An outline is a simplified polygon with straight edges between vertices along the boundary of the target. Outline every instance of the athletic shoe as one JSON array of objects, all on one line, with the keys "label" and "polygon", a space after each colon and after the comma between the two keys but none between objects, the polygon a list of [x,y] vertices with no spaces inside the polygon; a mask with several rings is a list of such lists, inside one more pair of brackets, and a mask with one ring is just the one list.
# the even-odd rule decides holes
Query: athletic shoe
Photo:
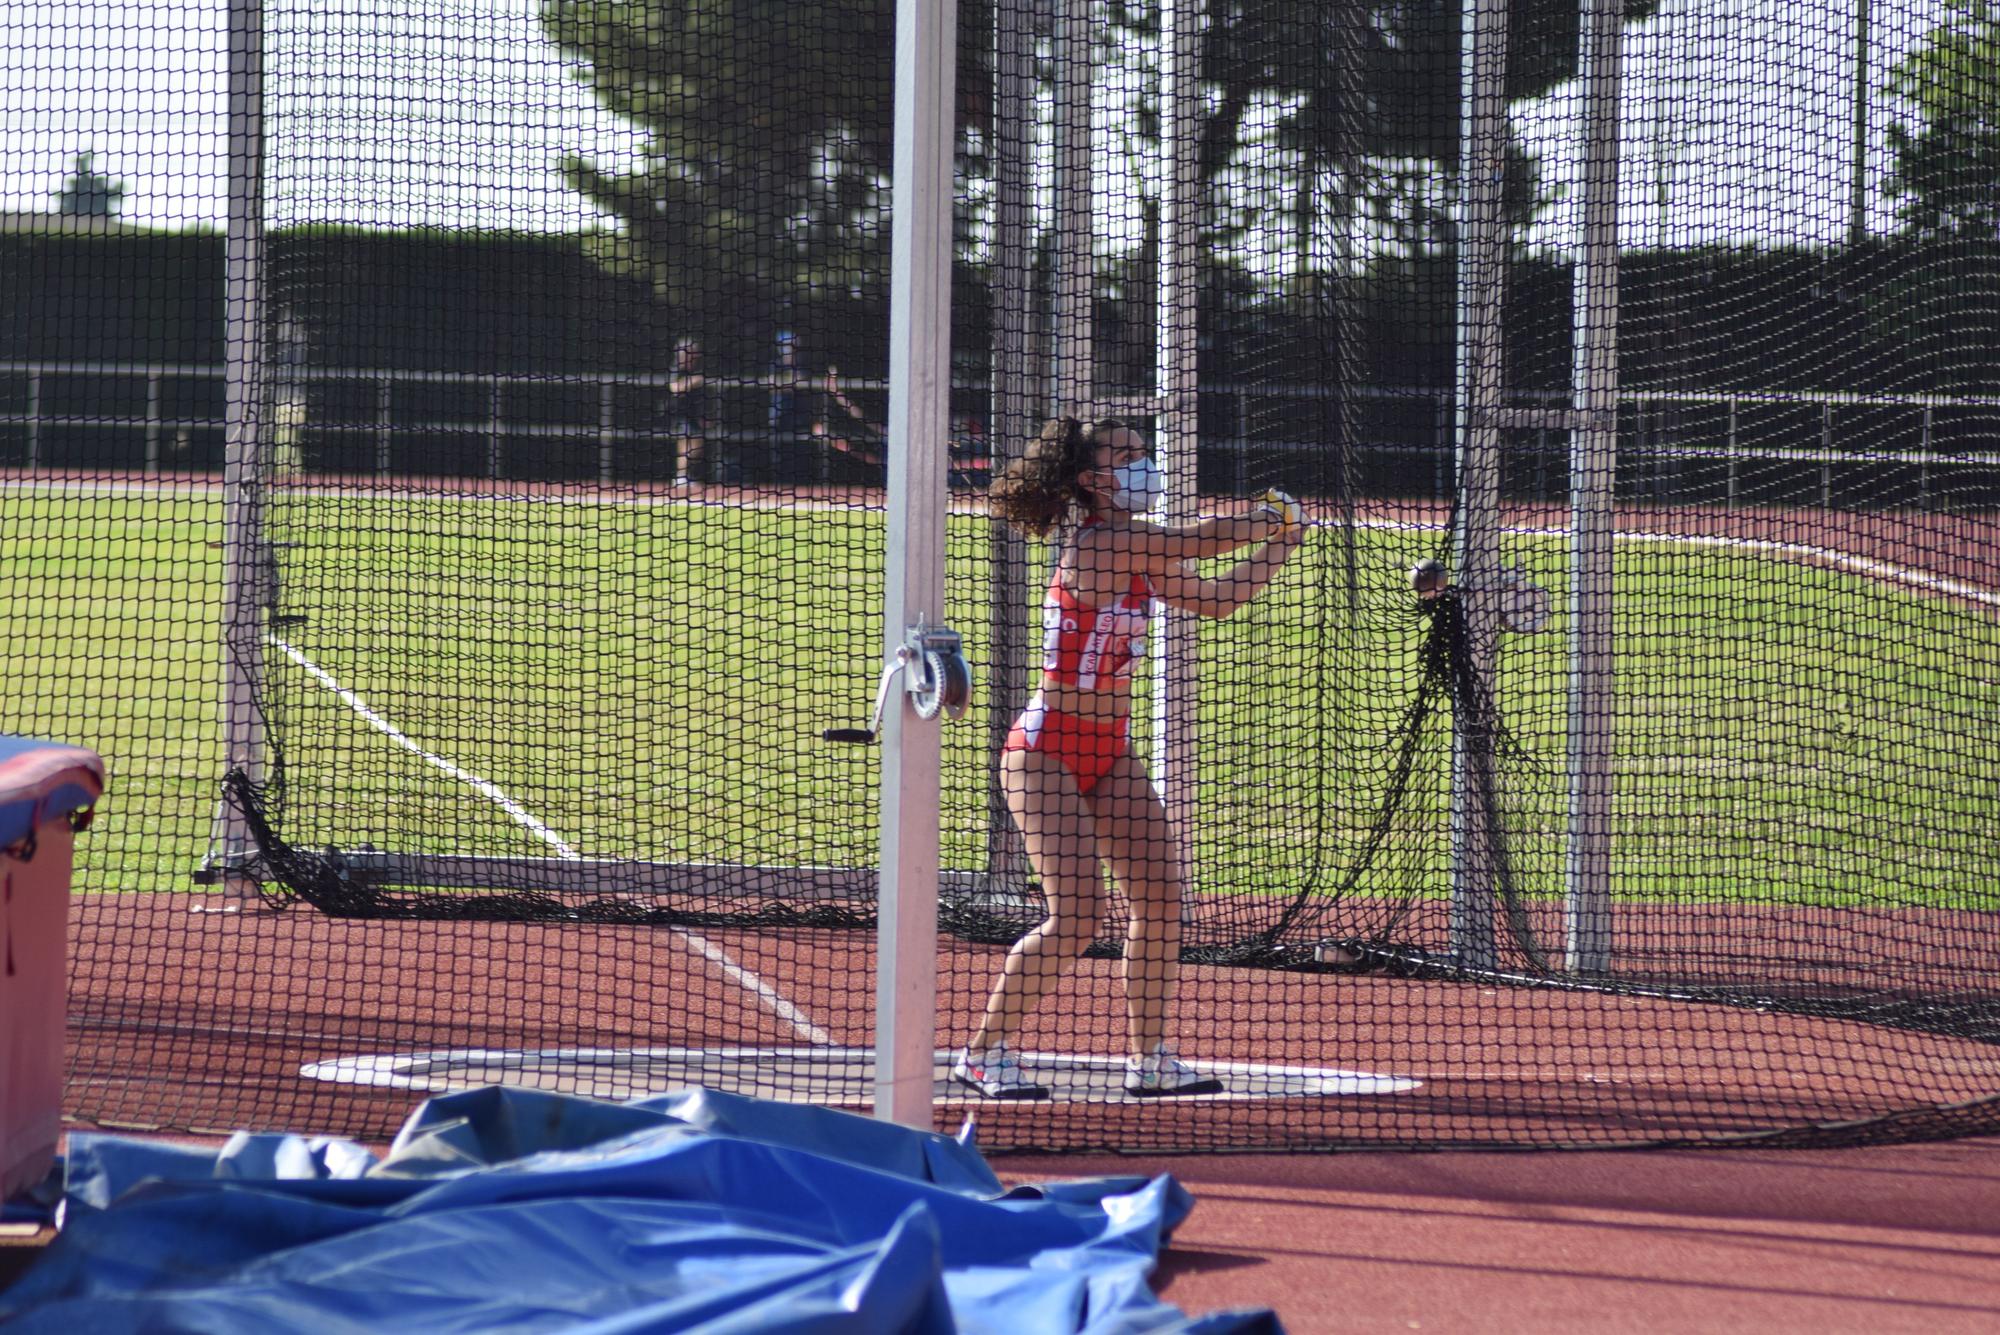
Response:
[{"label": "athletic shoe", "polygon": [[971,1086],[988,1098],[1022,1100],[1048,1099],[1050,1091],[1047,1086],[1035,1083],[1026,1077],[1016,1056],[1002,1044],[987,1050],[983,1055],[976,1057],[968,1050],[961,1052],[952,1069],[952,1078],[957,1082]]},{"label": "athletic shoe", "polygon": [[1129,1059],[1126,1066],[1125,1088],[1128,1094],[1141,1098],[1199,1095],[1220,1093],[1225,1088],[1220,1080],[1204,1075],[1176,1059],[1171,1049],[1163,1044],[1142,1059]]}]

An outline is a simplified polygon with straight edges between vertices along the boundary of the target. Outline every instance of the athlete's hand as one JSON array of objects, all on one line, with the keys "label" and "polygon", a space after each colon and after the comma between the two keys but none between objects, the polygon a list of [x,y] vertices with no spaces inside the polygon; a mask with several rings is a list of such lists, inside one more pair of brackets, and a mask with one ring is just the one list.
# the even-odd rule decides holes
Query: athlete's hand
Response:
[{"label": "athlete's hand", "polygon": [[1259,510],[1270,513],[1280,526],[1279,536],[1288,539],[1297,537],[1303,532],[1303,509],[1299,502],[1283,491],[1272,489],[1264,492],[1260,498]]}]

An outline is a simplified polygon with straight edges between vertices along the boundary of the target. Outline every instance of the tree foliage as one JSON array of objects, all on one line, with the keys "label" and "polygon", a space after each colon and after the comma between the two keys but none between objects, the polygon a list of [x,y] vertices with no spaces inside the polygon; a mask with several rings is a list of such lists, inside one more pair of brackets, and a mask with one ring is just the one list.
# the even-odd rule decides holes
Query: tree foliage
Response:
[{"label": "tree foliage", "polygon": [[2000,17],[1985,0],[1962,4],[1892,71],[1887,89],[1913,106],[1915,121],[1892,124],[1888,136],[1895,162],[1886,184],[1887,193],[1901,201],[1900,216],[1918,233],[2000,238]]},{"label": "tree foliage", "polygon": [[[629,172],[579,159],[566,164],[569,183],[622,223],[600,241],[600,258],[615,270],[645,278],[679,326],[697,328],[738,312],[744,282],[774,312],[815,287],[857,292],[887,280],[886,208],[891,149],[894,0],[542,0],[541,24],[606,107],[650,133],[643,161]],[[1460,121],[1460,0],[1209,0],[1198,64],[1207,92],[1200,132],[1200,175],[1214,203],[1206,243],[1221,251],[1241,227],[1224,200],[1229,172],[1261,130],[1253,122],[1272,106],[1286,107],[1275,142],[1301,160],[1347,166],[1351,189],[1415,250],[1448,248]],[[1575,0],[1509,0],[1508,99],[1539,97],[1575,74],[1578,24]],[[970,139],[984,142],[994,104],[988,0],[960,3],[960,120]],[[1157,6],[1106,0],[1104,42],[1146,42],[1157,32]],[[1538,204],[1532,162],[1518,149],[1509,156],[1508,212],[1525,220]],[[1158,101],[1141,100],[1138,134],[1157,135]],[[1659,0],[1626,0],[1627,22],[1652,15]],[[991,161],[971,151],[960,162],[975,176]]]},{"label": "tree foliage", "polygon": [[817,0],[806,6],[779,0],[542,0],[541,23],[606,108],[649,132],[643,160],[630,173],[576,158],[564,167],[569,184],[622,223],[622,232],[600,240],[600,259],[616,272],[644,278],[677,326],[698,331],[717,322],[745,295],[778,311],[792,293],[816,283],[845,284],[885,267],[886,244],[878,195],[890,161],[893,5],[879,0]]}]

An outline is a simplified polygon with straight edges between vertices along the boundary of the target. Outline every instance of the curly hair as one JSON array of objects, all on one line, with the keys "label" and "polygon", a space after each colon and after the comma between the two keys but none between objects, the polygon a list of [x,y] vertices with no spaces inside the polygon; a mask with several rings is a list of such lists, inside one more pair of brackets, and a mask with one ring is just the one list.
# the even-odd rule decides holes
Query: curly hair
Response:
[{"label": "curly hair", "polygon": [[988,492],[991,513],[1035,537],[1045,536],[1080,509],[1088,510],[1093,502],[1078,480],[1095,465],[1095,450],[1116,430],[1129,426],[1119,419],[1105,419],[1086,424],[1073,417],[1051,418],[1019,457],[1011,461],[990,484]]}]

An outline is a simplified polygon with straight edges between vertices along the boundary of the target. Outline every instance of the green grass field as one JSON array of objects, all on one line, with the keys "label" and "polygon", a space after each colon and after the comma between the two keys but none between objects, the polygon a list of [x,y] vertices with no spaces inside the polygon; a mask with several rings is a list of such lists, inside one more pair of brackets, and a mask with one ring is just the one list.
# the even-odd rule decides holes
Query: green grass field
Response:
[{"label": "green grass field", "polygon": [[[267,652],[293,841],[405,850],[688,859],[775,865],[869,866],[874,862],[876,750],[822,742],[822,728],[864,723],[880,662],[882,516],[864,511],[349,496],[286,499],[272,511],[290,623]],[[1989,865],[1991,812],[2000,808],[2000,622],[1896,585],[1725,548],[1623,541],[1618,549],[1616,893],[1637,898],[2000,908]],[[218,715],[221,504],[208,493],[97,495],[0,493],[0,622],[10,647],[0,679],[5,731],[89,745],[108,759],[111,790],[79,858],[80,890],[183,890],[207,847],[222,762]],[[1261,892],[1336,882],[1379,804],[1392,730],[1412,686],[1418,630],[1407,614],[1401,571],[1436,545],[1436,534],[1373,529],[1355,536],[1358,598],[1350,602],[1340,535],[1322,531],[1257,604],[1202,631],[1197,876],[1204,888]],[[1563,551],[1554,539],[1510,537],[1509,554],[1551,590],[1558,613],[1546,634],[1507,638],[1500,687],[1504,716],[1541,766],[1517,790],[1520,859],[1539,889],[1558,886],[1566,697]],[[986,843],[988,578],[986,522],[952,518],[948,621],[965,635],[977,682],[974,711],[946,728],[945,865],[981,867]],[[1443,748],[1431,746],[1386,855],[1362,889],[1375,894],[1441,886],[1447,850]]]}]

